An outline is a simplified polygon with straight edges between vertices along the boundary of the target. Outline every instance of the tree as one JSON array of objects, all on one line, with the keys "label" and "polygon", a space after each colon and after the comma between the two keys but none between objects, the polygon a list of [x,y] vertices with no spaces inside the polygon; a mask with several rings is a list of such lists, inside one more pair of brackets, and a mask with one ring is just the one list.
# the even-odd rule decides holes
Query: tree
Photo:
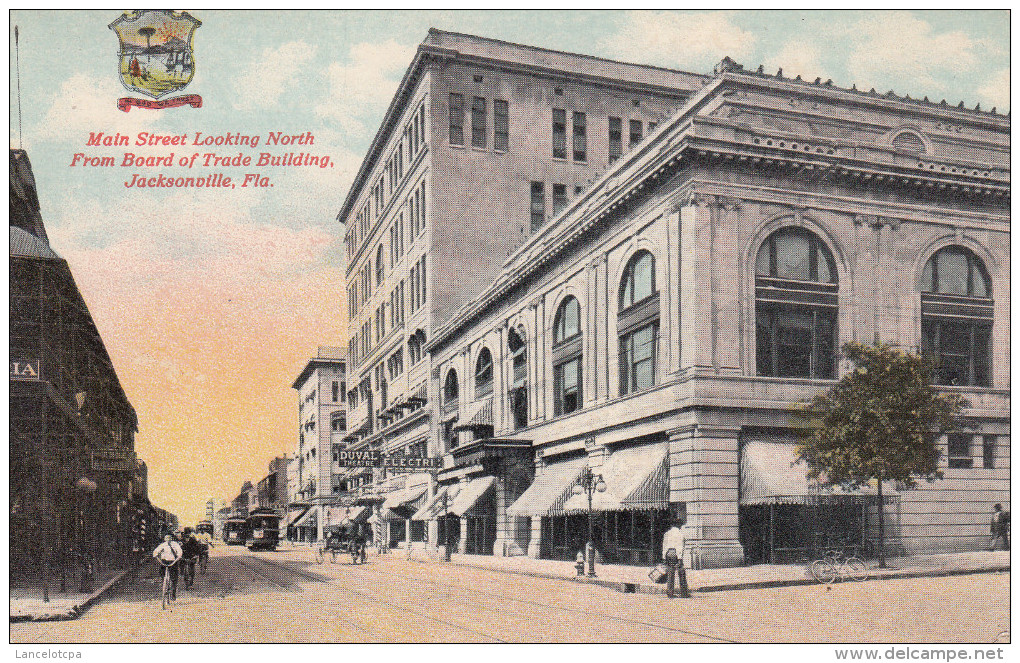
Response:
[{"label": "tree", "polygon": [[879,509],[879,566],[885,568],[882,481],[894,480],[908,487],[915,487],[920,477],[930,482],[942,477],[938,464],[940,453],[937,444],[938,435],[959,430],[967,426],[960,413],[970,404],[956,393],[940,392],[932,383],[933,360],[882,345],[868,346],[854,342],[843,345],[843,355],[853,363],[855,368],[824,393],[813,398],[803,410],[810,424],[803,430],[798,455],[809,465],[809,477],[828,485],[841,485],[849,489],[856,489],[873,481],[877,482]]}]

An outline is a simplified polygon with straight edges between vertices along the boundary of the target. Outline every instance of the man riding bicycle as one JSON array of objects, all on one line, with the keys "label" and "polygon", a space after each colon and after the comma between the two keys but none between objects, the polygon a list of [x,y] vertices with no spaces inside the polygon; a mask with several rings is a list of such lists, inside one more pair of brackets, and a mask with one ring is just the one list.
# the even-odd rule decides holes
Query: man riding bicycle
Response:
[{"label": "man riding bicycle", "polygon": [[183,557],[183,550],[181,544],[176,541],[172,534],[167,534],[163,542],[152,553],[153,558],[157,559],[164,568],[164,573],[169,574],[170,582],[169,597],[171,601],[176,599],[176,591],[178,580],[180,562]]},{"label": "man riding bicycle", "polygon": [[190,589],[193,585],[195,574],[195,566],[201,555],[203,550],[203,546],[193,534],[190,527],[186,527],[183,532],[183,567],[185,588]]},{"label": "man riding bicycle", "polygon": [[195,538],[198,540],[202,547],[199,557],[199,566],[204,574],[208,563],[210,547],[214,547],[211,534],[208,532],[204,531],[197,533]]}]

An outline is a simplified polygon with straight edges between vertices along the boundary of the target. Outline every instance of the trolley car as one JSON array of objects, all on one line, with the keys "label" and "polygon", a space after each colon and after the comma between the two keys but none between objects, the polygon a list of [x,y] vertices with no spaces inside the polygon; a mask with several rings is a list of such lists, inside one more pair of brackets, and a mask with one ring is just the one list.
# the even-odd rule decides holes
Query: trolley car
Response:
[{"label": "trolley car", "polygon": [[259,549],[276,550],[279,539],[279,527],[280,517],[273,510],[260,508],[253,511],[246,521],[245,544],[251,550]]},{"label": "trolley car", "polygon": [[239,517],[231,517],[225,521],[223,529],[223,541],[228,545],[244,545],[247,532],[247,519]]},{"label": "trolley car", "polygon": [[199,521],[196,527],[196,534],[200,534],[205,533],[212,536],[214,532],[213,522],[207,520]]}]

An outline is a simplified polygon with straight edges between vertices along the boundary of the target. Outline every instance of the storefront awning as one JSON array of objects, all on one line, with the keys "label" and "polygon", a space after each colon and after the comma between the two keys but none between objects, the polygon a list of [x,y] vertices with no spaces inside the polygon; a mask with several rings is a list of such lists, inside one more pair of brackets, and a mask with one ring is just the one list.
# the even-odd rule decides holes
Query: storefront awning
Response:
[{"label": "storefront awning", "polygon": [[532,517],[547,515],[561,511],[565,502],[571,497],[571,492],[586,464],[587,458],[583,456],[571,460],[550,464],[543,469],[542,473],[537,475],[531,485],[507,510],[507,516]]},{"label": "storefront awning", "polygon": [[482,476],[465,483],[450,505],[450,513],[459,516],[463,516],[474,510],[493,489],[496,482],[496,476]]},{"label": "storefront awning", "polygon": [[405,487],[405,488],[388,494],[386,499],[381,506],[384,509],[394,510],[403,508],[406,509],[418,503],[428,490],[428,484],[420,484],[418,485]]},{"label": "storefront awning", "polygon": [[452,500],[449,496],[449,487],[445,486],[437,489],[435,495],[426,501],[424,505],[411,517],[412,520],[427,521],[436,519],[444,514],[444,498],[445,496],[447,507]]},{"label": "storefront awning", "polygon": [[286,526],[291,526],[303,517],[310,509],[310,507],[306,506],[299,508],[292,508],[288,510],[286,522]]},{"label": "storefront awning", "polygon": [[293,526],[298,527],[317,527],[320,506],[312,506],[304,514],[293,523]]},{"label": "storefront awning", "polygon": [[[595,492],[592,497],[592,509],[598,511],[612,511],[668,508],[668,443],[656,443],[621,449],[613,453],[603,465],[593,471],[602,476],[607,488],[606,492]],[[586,512],[588,508],[588,497],[586,493],[572,495],[563,506],[563,512]]]},{"label": "storefront awning", "polygon": [[473,413],[467,423],[458,424],[453,427],[453,431],[468,430],[477,432],[483,436],[487,437],[491,437],[493,433],[493,399],[489,398],[484,401],[476,405]]},{"label": "storefront awning", "polygon": [[[870,500],[878,494],[874,486],[864,486],[857,490],[849,491],[840,486],[824,486],[822,482],[808,479],[808,465],[798,458],[796,443],[766,440],[753,440],[744,444],[741,450],[740,465],[740,505],[776,504],[812,504],[825,501],[843,501]],[[898,495],[895,490],[883,485],[883,497]]]}]

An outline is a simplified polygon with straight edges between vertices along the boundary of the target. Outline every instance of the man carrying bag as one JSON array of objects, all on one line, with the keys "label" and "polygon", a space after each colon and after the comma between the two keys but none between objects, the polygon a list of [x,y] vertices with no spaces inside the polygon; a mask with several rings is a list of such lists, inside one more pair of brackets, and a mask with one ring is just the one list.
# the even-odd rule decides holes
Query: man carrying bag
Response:
[{"label": "man carrying bag", "polygon": [[667,569],[667,596],[674,599],[677,577],[679,573],[680,587],[680,596],[684,598],[690,598],[691,596],[682,559],[685,546],[685,539],[683,533],[675,521],[673,525],[663,536],[663,556]]}]

